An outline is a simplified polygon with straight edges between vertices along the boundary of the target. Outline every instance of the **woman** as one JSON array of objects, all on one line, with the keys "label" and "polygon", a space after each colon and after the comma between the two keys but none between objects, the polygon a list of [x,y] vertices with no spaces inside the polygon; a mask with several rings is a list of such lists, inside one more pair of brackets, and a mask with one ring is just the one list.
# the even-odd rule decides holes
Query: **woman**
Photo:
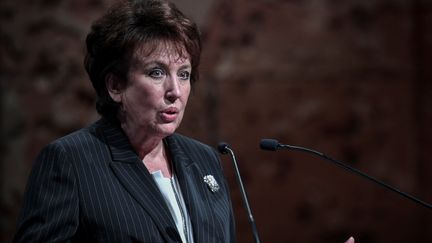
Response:
[{"label": "woman", "polygon": [[102,118],[94,124],[61,138],[46,146],[36,159],[28,184],[14,242],[48,242],[55,241],[88,242],[233,242],[235,238],[233,214],[227,185],[222,173],[217,153],[211,148],[192,139],[175,133],[181,122],[191,88],[198,77],[198,69],[201,47],[199,33],[195,24],[187,18],[170,2],[152,1],[126,1],[114,6],[111,10],[94,24],[87,38],[87,51],[85,66],[97,95],[97,109]]}]

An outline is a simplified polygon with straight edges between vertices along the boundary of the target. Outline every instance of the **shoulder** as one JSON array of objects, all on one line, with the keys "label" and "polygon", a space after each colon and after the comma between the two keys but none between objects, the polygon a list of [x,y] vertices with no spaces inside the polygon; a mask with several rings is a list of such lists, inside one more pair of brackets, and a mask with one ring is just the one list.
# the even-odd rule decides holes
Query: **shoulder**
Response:
[{"label": "shoulder", "polygon": [[59,138],[44,146],[40,151],[33,162],[33,168],[46,167],[60,167],[71,166],[76,169],[79,168],[88,168],[89,165],[99,164],[101,165],[106,164],[106,161],[111,161],[109,149],[104,140],[102,133],[102,129],[100,129],[98,122],[96,122],[85,127]]},{"label": "shoulder", "polygon": [[68,151],[69,152],[79,150],[86,150],[99,142],[102,142],[102,137],[99,130],[100,125],[101,121],[97,121],[85,127],[70,133],[53,141],[45,146],[43,150],[61,150],[64,152]]}]

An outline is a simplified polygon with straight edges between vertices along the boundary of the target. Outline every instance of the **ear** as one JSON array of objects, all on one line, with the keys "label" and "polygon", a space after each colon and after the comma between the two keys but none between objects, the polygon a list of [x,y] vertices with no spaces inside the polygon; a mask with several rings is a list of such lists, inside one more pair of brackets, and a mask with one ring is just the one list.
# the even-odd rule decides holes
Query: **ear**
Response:
[{"label": "ear", "polygon": [[110,96],[113,100],[114,101],[118,103],[121,103],[121,95],[123,91],[123,89],[121,83],[121,82],[117,76],[111,73],[108,73],[106,77],[105,82],[107,90]]}]

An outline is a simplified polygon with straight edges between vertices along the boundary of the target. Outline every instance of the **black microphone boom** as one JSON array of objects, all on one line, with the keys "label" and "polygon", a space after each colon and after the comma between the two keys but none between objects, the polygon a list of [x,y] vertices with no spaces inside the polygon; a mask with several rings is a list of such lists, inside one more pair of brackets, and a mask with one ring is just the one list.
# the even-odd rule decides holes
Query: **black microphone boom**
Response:
[{"label": "black microphone boom", "polygon": [[218,144],[218,149],[221,154],[225,154],[229,153],[231,156],[236,173],[236,178],[239,185],[243,201],[244,204],[248,214],[250,224],[251,224],[252,228],[253,236],[256,243],[260,243],[258,232],[255,221],[253,217],[251,209],[249,205],[248,199],[242,181],[237,163],[236,158],[233,151],[229,146],[227,143],[222,142]]},{"label": "black microphone boom", "polygon": [[346,164],[329,157],[322,153],[314,150],[302,147],[283,144],[280,144],[277,140],[273,139],[262,139],[260,143],[260,148],[264,150],[275,151],[282,148],[287,149],[304,152],[317,156],[331,162],[344,169],[355,174],[373,182],[402,196],[432,210],[432,205],[417,198],[396,188],[377,179],[361,171]]}]

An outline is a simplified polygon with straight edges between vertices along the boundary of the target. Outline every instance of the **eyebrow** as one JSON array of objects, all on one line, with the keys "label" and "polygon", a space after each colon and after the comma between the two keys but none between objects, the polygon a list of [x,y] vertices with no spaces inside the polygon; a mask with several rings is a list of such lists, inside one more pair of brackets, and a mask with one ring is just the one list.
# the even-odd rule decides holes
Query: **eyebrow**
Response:
[{"label": "eyebrow", "polygon": [[[143,66],[144,66],[144,67],[153,65],[162,66],[165,68],[166,68],[170,65],[166,65],[168,64],[157,60],[153,60],[155,61],[146,62],[148,63],[144,62],[138,65]],[[191,69],[192,67],[190,63],[186,63],[188,64],[184,64],[179,67],[179,69]]]},{"label": "eyebrow", "polygon": [[192,68],[191,64],[185,64],[181,66],[180,65],[180,69],[192,69]]}]

